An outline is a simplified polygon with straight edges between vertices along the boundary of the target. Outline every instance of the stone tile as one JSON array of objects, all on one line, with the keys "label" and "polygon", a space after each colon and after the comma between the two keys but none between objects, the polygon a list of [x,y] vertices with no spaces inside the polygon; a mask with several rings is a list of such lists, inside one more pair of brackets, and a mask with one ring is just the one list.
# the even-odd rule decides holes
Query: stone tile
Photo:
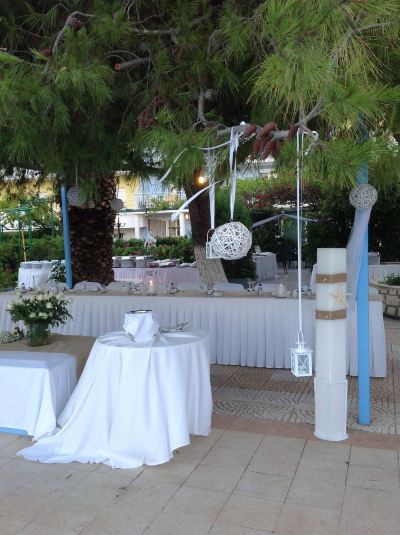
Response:
[{"label": "stone tile", "polygon": [[9,483],[16,486],[25,484],[26,483],[42,473],[45,469],[45,465],[39,463],[31,462],[22,462],[18,460],[13,460],[8,463],[4,465],[0,468],[0,480],[4,483]]},{"label": "stone tile", "polygon": [[179,485],[183,484],[190,475],[193,472],[197,465],[192,463],[176,462],[172,462],[174,461],[160,465],[151,467],[146,467],[140,476],[140,481],[144,482],[145,481],[152,482],[155,484],[160,483],[171,483]]},{"label": "stone tile", "polygon": [[349,470],[347,484],[348,486],[365,488],[366,489],[374,489],[389,492],[400,492],[399,483],[399,475],[398,470],[385,470],[381,468],[356,465],[350,465]]},{"label": "stone tile", "polygon": [[288,456],[300,458],[303,452],[306,442],[305,440],[297,438],[266,435],[263,439],[261,443],[258,451],[277,452]]},{"label": "stone tile", "polygon": [[203,459],[200,464],[204,464],[221,467],[228,469],[233,468],[231,469],[245,468],[253,455],[253,451],[249,451],[241,449],[233,449],[215,445]]},{"label": "stone tile", "polygon": [[167,512],[163,512],[158,515],[149,527],[144,533],[144,535],[204,535],[208,534],[212,523],[209,519],[201,517],[196,517],[196,520],[191,516],[180,513],[176,513],[172,514]]},{"label": "stone tile", "polygon": [[73,496],[65,494],[57,499],[54,503],[49,504],[43,508],[35,519],[35,525],[42,526],[52,527],[56,534],[58,529],[70,530],[79,533],[100,513],[100,509],[81,496]]},{"label": "stone tile", "polygon": [[230,429],[237,419],[237,418],[238,417],[229,415],[213,414],[212,417],[212,428],[225,429]]},{"label": "stone tile", "polygon": [[18,438],[18,436],[14,434],[0,432],[0,450],[6,445],[11,443],[12,442],[17,440]]},{"label": "stone tile", "polygon": [[[69,465],[52,464],[44,465],[43,464],[38,466],[43,468],[38,474],[26,482],[24,486],[34,492],[37,490],[51,494],[57,491],[61,491],[65,492],[69,489],[75,488],[88,474],[84,471],[69,468]],[[31,462],[26,464],[36,466],[36,464]]]},{"label": "stone tile", "polygon": [[28,521],[16,518],[0,516],[0,531],[1,535],[15,535],[21,533],[21,531],[28,523]]},{"label": "stone tile", "polygon": [[348,461],[350,456],[350,445],[348,444],[335,443],[316,440],[309,440],[306,444],[302,457],[305,459],[325,461]]},{"label": "stone tile", "polygon": [[230,493],[236,485],[243,472],[242,469],[227,469],[216,466],[208,465],[199,465],[193,473],[189,477],[185,483],[185,486],[220,491]]},{"label": "stone tile", "polygon": [[228,497],[228,493],[206,489],[195,488],[184,486],[179,490],[165,507],[165,512],[173,515],[176,514],[183,514],[193,516],[199,516],[213,522],[217,517]]},{"label": "stone tile", "polygon": [[390,518],[384,518],[376,517],[372,515],[352,513],[343,514],[339,526],[338,535],[399,535],[399,522]]},{"label": "stone tile", "polygon": [[226,523],[216,522],[209,533],[209,535],[272,535],[272,532],[263,530],[262,531],[255,529],[250,528],[246,528],[239,526],[234,526],[230,524]]},{"label": "stone tile", "polygon": [[249,471],[246,471],[238,483],[235,489],[235,494],[239,494],[277,501],[283,503],[286,497],[293,480],[289,477],[273,475]]},{"label": "stone tile", "polygon": [[178,449],[173,452],[173,462],[182,462],[190,464],[199,464],[201,461],[207,454],[212,447],[212,444],[208,443],[203,443],[199,442]]},{"label": "stone tile", "polygon": [[32,439],[27,436],[16,436],[15,440],[11,441],[7,444],[3,445],[1,449],[1,455],[4,456],[14,457],[18,451],[27,447],[32,446]]},{"label": "stone tile", "polygon": [[339,512],[335,512],[306,506],[288,503],[283,506],[282,511],[280,515],[274,531],[275,535],[336,535],[339,523]]},{"label": "stone tile", "polygon": [[248,470],[251,471],[274,475],[283,476],[293,478],[296,472],[300,460],[296,457],[292,458],[283,452],[267,452],[267,453],[258,451],[253,458],[248,466]]},{"label": "stone tile", "polygon": [[230,524],[245,528],[251,528],[257,530],[273,531],[274,527],[279,515],[282,506],[279,502],[234,494],[232,494],[229,498],[220,515],[217,522]]},{"label": "stone tile", "polygon": [[351,464],[381,468],[387,470],[398,470],[398,455],[396,451],[379,449],[374,449],[356,446],[353,446],[351,450],[350,463]]},{"label": "stone tile", "polygon": [[235,449],[240,449],[254,452],[258,447],[264,435],[249,432],[245,432],[229,430],[226,430],[218,440],[216,444],[218,446]]},{"label": "stone tile", "polygon": [[304,476],[296,474],[286,500],[287,503],[293,503],[301,505],[319,508],[332,511],[340,511],[342,506],[345,488],[344,485],[331,485],[330,483],[319,481],[318,478]]},{"label": "stone tile", "polygon": [[29,522],[33,520],[39,513],[44,506],[47,505],[52,498],[46,493],[37,491],[33,492],[29,489],[21,487],[12,492],[0,502],[0,517],[17,518]]},{"label": "stone tile", "polygon": [[154,509],[160,510],[167,504],[175,493],[176,493],[180,486],[172,483],[148,481],[142,480],[140,476],[128,487],[120,491],[118,495],[112,501],[110,505],[114,505],[122,508],[127,507],[156,508]]},{"label": "stone tile", "polygon": [[[34,523],[29,523],[25,528],[18,532],[19,534],[24,535],[55,535],[54,528],[50,527],[37,525]],[[76,535],[75,531],[61,529],[57,529],[57,535]]]},{"label": "stone tile", "polygon": [[122,492],[129,487],[133,480],[131,476],[126,477],[120,474],[108,473],[100,473],[96,471],[87,475],[74,487],[67,489],[67,492],[76,496],[81,496],[87,499],[90,499],[92,504],[101,508],[109,503],[114,498],[115,498]]},{"label": "stone tile", "polygon": [[349,430],[348,432],[350,441],[352,445],[364,447],[369,448],[377,448],[389,450],[398,450],[398,443],[397,436],[393,435],[387,435],[383,433],[376,433],[361,431]]},{"label": "stone tile", "polygon": [[348,463],[344,461],[336,461],[338,462],[329,461],[311,460],[302,458],[297,468],[296,476],[307,478],[313,480],[317,483],[321,482],[333,485],[338,485],[343,486],[346,481],[346,477],[348,469]]},{"label": "stone tile", "polygon": [[151,523],[160,511],[159,509],[150,507],[137,507],[129,506],[123,507],[109,506],[93,519],[81,533],[84,535],[141,535]]},{"label": "stone tile", "polygon": [[344,497],[342,513],[344,515],[358,514],[380,519],[390,518],[396,521],[400,526],[400,493],[396,492],[390,493],[379,490],[368,489],[353,487],[346,487]]}]

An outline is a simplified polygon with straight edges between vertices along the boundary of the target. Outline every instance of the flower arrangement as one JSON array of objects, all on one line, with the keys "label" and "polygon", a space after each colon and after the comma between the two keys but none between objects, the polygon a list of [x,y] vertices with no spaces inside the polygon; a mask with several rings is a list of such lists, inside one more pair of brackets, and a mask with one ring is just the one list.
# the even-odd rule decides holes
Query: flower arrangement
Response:
[{"label": "flower arrangement", "polygon": [[23,331],[17,327],[12,332],[8,331],[1,331],[0,334],[0,344],[6,344],[21,340],[25,336]]},{"label": "flower arrangement", "polygon": [[49,292],[46,294],[27,298],[23,298],[21,293],[17,293],[17,299],[9,304],[7,308],[13,321],[23,321],[27,327],[28,345],[43,345],[48,343],[48,330],[49,326],[57,326],[64,323],[70,315],[67,308],[70,301],[65,298],[62,294],[54,294]]}]

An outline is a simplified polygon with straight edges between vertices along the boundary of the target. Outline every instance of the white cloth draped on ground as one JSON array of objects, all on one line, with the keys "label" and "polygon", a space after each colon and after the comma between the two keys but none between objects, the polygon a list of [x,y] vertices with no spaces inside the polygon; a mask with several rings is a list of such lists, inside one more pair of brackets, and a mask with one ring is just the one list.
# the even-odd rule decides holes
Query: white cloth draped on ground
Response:
[{"label": "white cloth draped on ground", "polygon": [[0,427],[24,430],[36,440],[55,431],[56,419],[63,409],[76,385],[76,359],[71,355],[59,353],[29,353],[29,351],[7,351],[5,346],[0,346],[0,409]]},{"label": "white cloth draped on ground", "polygon": [[[188,322],[190,327],[204,329],[210,333],[211,341],[211,363],[278,368],[290,368],[290,349],[297,337],[298,322],[297,301],[293,298],[272,298],[247,294],[225,294],[221,297],[213,297],[185,292],[170,296],[145,296],[105,294],[71,295],[73,301],[69,307],[73,320],[69,319],[65,325],[56,328],[55,333],[96,336],[121,328],[125,312],[136,309],[150,309],[157,313],[157,317],[161,326],[173,326],[183,322]],[[386,376],[386,356],[385,335],[382,311],[382,302],[370,296],[370,334],[371,376]],[[353,375],[357,374],[357,361],[356,310],[349,313],[348,372]],[[313,349],[314,344],[315,310],[315,299],[305,298],[303,302],[304,337]],[[0,297],[0,329],[10,329],[12,325],[9,315],[5,309],[8,302],[16,297],[11,293],[2,293]]]},{"label": "white cloth draped on ground", "polygon": [[256,265],[256,274],[257,282],[262,281],[268,279],[273,279],[278,273],[277,259],[275,254],[271,253],[267,255],[253,255],[253,260]]},{"label": "white cloth draped on ground", "polygon": [[51,275],[51,270],[47,269],[29,269],[19,268],[18,275],[18,285],[20,288],[23,282],[26,288],[36,288],[45,285],[48,281]]},{"label": "white cloth draped on ground", "polygon": [[396,264],[391,264],[369,265],[369,277],[370,281],[374,281],[377,282],[382,281],[386,277],[393,274],[396,275],[400,275],[400,263]]},{"label": "white cloth draped on ground", "polygon": [[[116,281],[128,281],[136,279],[144,280],[146,279],[150,279],[157,283],[169,283],[173,282],[176,285],[180,283],[191,282],[199,282],[200,280],[198,268],[186,267],[181,268],[177,267],[168,267],[162,268],[158,267],[156,268],[114,268],[114,276]],[[154,272],[154,275],[148,276],[148,272]]]},{"label": "white cloth draped on ground", "polygon": [[168,462],[173,456],[172,450],[190,444],[190,434],[208,435],[211,428],[212,401],[210,381],[209,335],[203,331],[178,332],[160,335],[150,344],[138,344],[131,341],[122,331],[107,334],[97,339],[77,387],[59,419],[60,430],[57,434],[17,453],[28,459],[51,463],[84,462],[103,462],[117,468],[134,468],[143,464],[154,465]]}]

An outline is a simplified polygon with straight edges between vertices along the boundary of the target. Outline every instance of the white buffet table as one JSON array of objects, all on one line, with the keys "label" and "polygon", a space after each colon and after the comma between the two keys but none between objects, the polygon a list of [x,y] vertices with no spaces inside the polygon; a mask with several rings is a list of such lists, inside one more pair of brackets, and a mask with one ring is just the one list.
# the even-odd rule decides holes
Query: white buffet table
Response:
[{"label": "white buffet table", "polygon": [[[121,327],[125,312],[135,309],[151,309],[158,314],[160,324],[166,326],[188,321],[190,327],[204,329],[210,333],[212,363],[278,368],[290,368],[290,350],[297,338],[297,307],[295,298],[272,298],[247,294],[216,297],[179,293],[174,296],[145,296],[102,294],[89,295],[71,294],[72,302],[69,309],[73,318],[68,320],[66,324],[54,330],[62,334],[97,336]],[[386,376],[386,354],[385,335],[382,311],[382,304],[380,300],[370,300],[370,342],[371,376]],[[349,312],[348,371],[351,375],[357,375],[357,344],[355,312]],[[304,335],[307,342],[314,348],[314,321],[315,299],[305,298],[303,302],[304,310]],[[9,315],[6,311],[7,303],[16,297],[11,293],[2,293],[0,297],[0,329],[10,329],[12,325]]]},{"label": "white buffet table", "polygon": [[253,254],[253,259],[256,265],[256,272],[257,282],[263,281],[268,279],[272,279],[278,274],[278,270],[276,254],[271,253],[267,254],[263,254],[261,255]]},{"label": "white buffet table", "polygon": [[23,282],[26,288],[36,288],[42,286],[42,287],[48,282],[51,275],[51,269],[29,269],[19,268],[18,275],[18,285],[20,288]]},{"label": "white buffet table", "polygon": [[64,407],[76,385],[76,360],[72,355],[57,353],[46,353],[44,348],[44,353],[31,353],[27,351],[7,351],[7,345],[1,345],[0,358],[0,427],[24,430],[36,440],[53,432],[56,424],[56,419]]},{"label": "white buffet table", "polygon": [[173,455],[173,450],[190,443],[190,434],[208,435],[211,429],[212,402],[210,380],[209,336],[203,330],[159,335],[152,344],[136,344],[126,337],[122,330],[102,336],[96,340],[78,385],[59,419],[61,429],[56,435],[42,440],[35,445],[18,453],[26,458],[51,463],[84,462],[103,462],[117,468],[134,468],[144,464],[153,465],[169,462]]},{"label": "white buffet table", "polygon": [[[139,279],[142,280],[151,278],[156,283],[169,283],[173,282],[176,285],[180,283],[196,283],[200,281],[199,272],[198,268],[193,267],[168,267],[162,268],[158,267],[156,268],[114,268],[114,276],[116,281],[131,281],[135,279]],[[151,272],[155,274],[151,276],[146,275]]]}]

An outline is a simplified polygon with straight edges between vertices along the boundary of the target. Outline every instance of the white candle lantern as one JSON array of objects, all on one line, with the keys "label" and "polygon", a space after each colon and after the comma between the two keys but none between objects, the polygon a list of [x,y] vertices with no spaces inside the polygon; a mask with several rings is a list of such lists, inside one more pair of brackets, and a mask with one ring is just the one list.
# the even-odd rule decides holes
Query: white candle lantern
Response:
[{"label": "white candle lantern", "polygon": [[297,348],[291,348],[291,372],[297,377],[311,376],[313,372],[312,367],[312,350],[309,348],[304,346],[304,342],[299,342]]}]

